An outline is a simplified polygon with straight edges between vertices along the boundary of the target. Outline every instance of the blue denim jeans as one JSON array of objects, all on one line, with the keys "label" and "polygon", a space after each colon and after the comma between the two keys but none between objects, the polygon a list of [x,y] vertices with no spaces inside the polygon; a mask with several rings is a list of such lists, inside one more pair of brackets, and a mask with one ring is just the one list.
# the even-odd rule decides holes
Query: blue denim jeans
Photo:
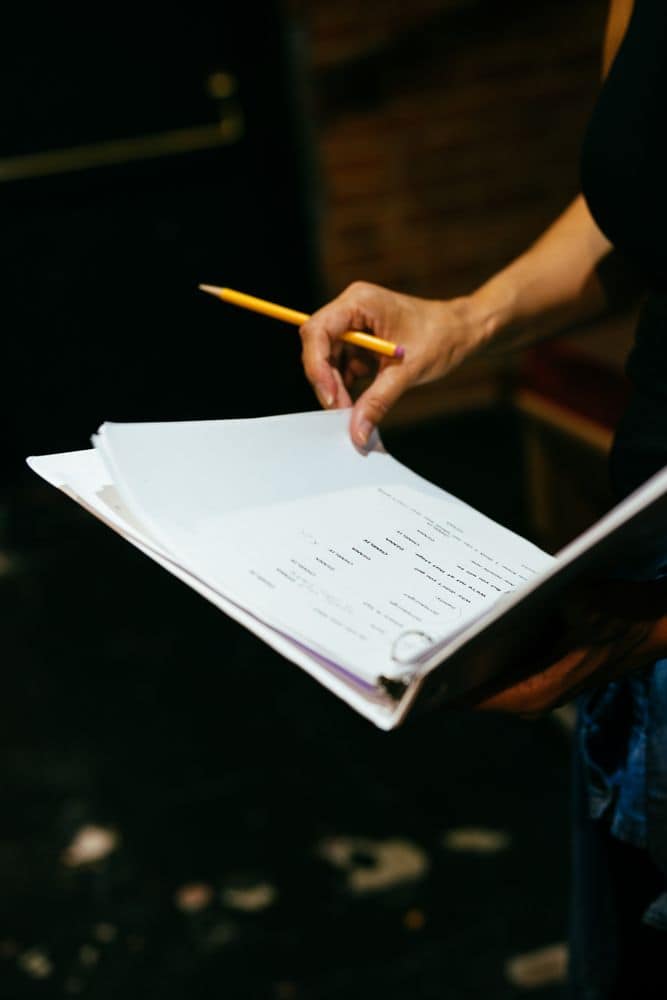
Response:
[{"label": "blue denim jeans", "polygon": [[[646,670],[628,676],[580,699],[574,752],[573,871],[570,958],[570,995],[577,1000],[667,998],[667,867],[667,660],[662,660]],[[665,462],[653,448],[623,451],[623,435],[616,449],[611,473],[616,473],[617,494],[625,494]],[[667,538],[660,538],[630,566],[619,568],[619,576],[636,579],[653,579],[667,576]]]},{"label": "blue denim jeans", "polygon": [[[613,818],[604,813],[595,818],[601,801],[596,790],[591,799],[590,773],[581,742],[588,725],[580,720],[573,762],[573,833],[572,856],[573,886],[571,901],[570,944],[570,996],[575,1000],[646,1000],[667,997],[667,936],[660,927],[665,928],[665,872],[664,809],[647,810],[646,825],[647,842],[657,841],[657,852],[620,839],[612,830]],[[660,666],[663,690],[667,673],[664,661]],[[661,770],[659,787],[664,787],[665,769]],[[652,782],[646,767],[646,788]],[[633,809],[632,828],[636,829]]]}]

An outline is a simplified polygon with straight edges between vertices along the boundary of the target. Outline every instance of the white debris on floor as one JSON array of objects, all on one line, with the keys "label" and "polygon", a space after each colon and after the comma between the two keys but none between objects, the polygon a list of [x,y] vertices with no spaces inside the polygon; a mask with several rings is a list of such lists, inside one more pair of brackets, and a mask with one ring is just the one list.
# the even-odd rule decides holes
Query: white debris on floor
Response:
[{"label": "white debris on floor", "polygon": [[178,888],[174,895],[174,902],[177,908],[184,912],[193,913],[201,911],[211,903],[214,897],[214,891],[212,886],[206,883],[187,883]]},{"label": "white debris on floor", "polygon": [[565,943],[559,942],[514,957],[508,960],[505,966],[506,979],[514,986],[524,989],[535,989],[564,983],[567,977],[568,955],[568,949]]},{"label": "white debris on floor", "polygon": [[61,859],[64,865],[68,867],[76,868],[101,861],[118,848],[120,841],[119,833],[111,828],[89,824],[79,829],[71,843],[63,852]]},{"label": "white debris on floor", "polygon": [[471,826],[449,829],[442,836],[442,844],[445,849],[455,852],[483,855],[496,854],[508,849],[511,843],[511,835],[506,831],[488,828]]},{"label": "white debris on floor", "polygon": [[227,907],[247,912],[257,912],[268,908],[274,904],[278,897],[278,889],[268,882],[261,882],[253,885],[230,887],[223,889],[221,893],[221,900]]},{"label": "white debris on floor", "polygon": [[53,965],[49,957],[46,952],[38,948],[31,948],[21,953],[18,958],[18,967],[33,979],[44,979],[50,977],[53,972]]},{"label": "white debris on floor", "polygon": [[408,882],[415,881],[423,877],[429,869],[429,860],[425,851],[412,842],[398,838],[381,841],[367,838],[335,836],[321,840],[318,850],[319,855],[336,867],[346,871],[348,889],[359,894],[384,890]]}]

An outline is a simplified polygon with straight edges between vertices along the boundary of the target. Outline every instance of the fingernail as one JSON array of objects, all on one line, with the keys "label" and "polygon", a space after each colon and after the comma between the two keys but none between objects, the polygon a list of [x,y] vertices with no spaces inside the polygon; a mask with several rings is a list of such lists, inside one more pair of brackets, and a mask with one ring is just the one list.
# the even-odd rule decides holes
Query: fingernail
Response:
[{"label": "fingernail", "polygon": [[328,387],[318,384],[315,388],[318,396],[325,408],[330,408],[334,405],[335,398]]},{"label": "fingernail", "polygon": [[373,429],[373,426],[370,421],[365,418],[362,418],[357,425],[356,436],[357,443],[364,448],[368,443],[369,439]]}]

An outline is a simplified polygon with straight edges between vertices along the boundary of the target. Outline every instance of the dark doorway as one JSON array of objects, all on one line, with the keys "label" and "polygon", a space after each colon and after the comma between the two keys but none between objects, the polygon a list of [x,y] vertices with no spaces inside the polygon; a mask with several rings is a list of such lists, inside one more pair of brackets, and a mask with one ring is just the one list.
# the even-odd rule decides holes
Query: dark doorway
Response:
[{"label": "dark doorway", "polygon": [[289,82],[293,67],[289,28],[275,3],[254,5],[223,2],[211,7],[196,5],[152,12],[136,8],[131,17],[82,22],[60,7],[44,8],[37,17],[29,7],[15,7],[4,25],[0,61],[3,98],[0,102],[0,269],[3,277],[2,398],[3,477],[6,484],[20,474],[24,454],[87,447],[89,436],[104,419],[176,419],[245,416],[310,407],[312,401],[298,364],[299,344],[294,332],[228,308],[196,291],[197,282],[227,284],[307,310],[314,305],[316,284],[301,141]]}]

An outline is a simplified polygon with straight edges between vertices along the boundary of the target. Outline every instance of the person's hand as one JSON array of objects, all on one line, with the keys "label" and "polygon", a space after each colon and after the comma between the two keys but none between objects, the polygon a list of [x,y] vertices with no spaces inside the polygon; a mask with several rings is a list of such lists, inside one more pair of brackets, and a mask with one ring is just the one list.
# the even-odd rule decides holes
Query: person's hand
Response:
[{"label": "person's hand", "polygon": [[480,710],[504,711],[529,716],[537,716],[573,698],[583,690],[601,685],[667,656],[667,580],[641,582],[607,581],[573,587],[567,596],[561,621],[557,623],[554,632],[560,638],[549,652],[544,652],[539,663],[519,665],[514,673],[515,682],[498,690],[497,684],[477,699],[474,707]]},{"label": "person's hand", "polygon": [[[301,328],[304,370],[321,404],[328,409],[352,406],[351,391],[356,380],[370,378],[371,382],[354,404],[350,430],[353,441],[360,447],[365,447],[372,431],[403,393],[412,386],[440,378],[458,364],[487,337],[486,326],[471,298],[461,298],[445,302],[418,298],[402,294],[365,282],[355,282],[333,301],[318,311]],[[372,352],[347,345],[339,338],[349,330],[365,331],[403,346],[406,354],[402,360],[379,357]]]}]

